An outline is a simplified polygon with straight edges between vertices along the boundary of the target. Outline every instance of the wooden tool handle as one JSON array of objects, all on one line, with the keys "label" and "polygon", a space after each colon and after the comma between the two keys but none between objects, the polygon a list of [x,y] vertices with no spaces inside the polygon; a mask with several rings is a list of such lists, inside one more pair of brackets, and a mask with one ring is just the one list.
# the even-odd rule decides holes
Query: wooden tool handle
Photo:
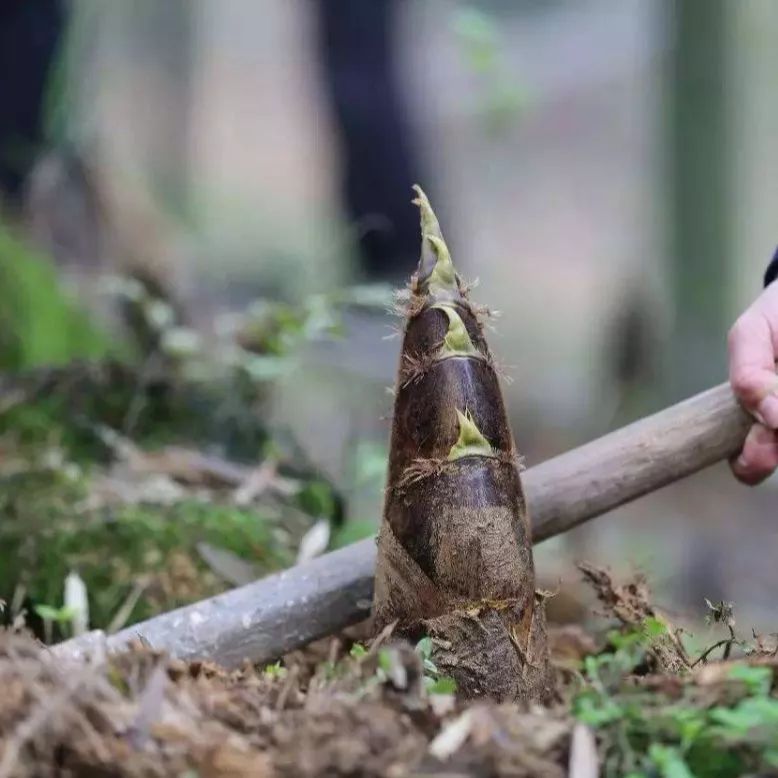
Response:
[{"label": "wooden tool handle", "polygon": [[[140,636],[154,647],[184,659],[207,658],[229,667],[247,660],[263,663],[361,620],[370,613],[376,543],[369,539],[220,595],[137,624],[107,638],[100,630],[58,645],[51,651],[58,657],[80,657],[95,649],[118,649]],[[523,472],[522,478],[533,523],[533,541],[538,542],[559,534],[601,514],[737,453],[752,421],[734,400],[728,385],[722,385]]]},{"label": "wooden tool handle", "polygon": [[736,454],[740,449],[752,420],[736,401],[728,384],[723,384],[527,470],[522,477],[533,525],[533,540],[539,542],[566,531],[588,520]]}]

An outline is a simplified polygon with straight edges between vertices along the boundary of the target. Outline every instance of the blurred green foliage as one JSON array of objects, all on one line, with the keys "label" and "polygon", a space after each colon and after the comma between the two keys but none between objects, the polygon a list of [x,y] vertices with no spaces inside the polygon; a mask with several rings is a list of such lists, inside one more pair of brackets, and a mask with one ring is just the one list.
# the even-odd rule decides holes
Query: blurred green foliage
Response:
[{"label": "blurred green foliage", "polygon": [[661,622],[650,619],[641,628],[610,633],[608,651],[583,659],[582,673],[584,685],[573,701],[573,713],[577,719],[596,730],[604,757],[603,776],[642,778],[661,776],[668,778],[733,778],[744,775],[768,775],[778,768],[778,698],[774,695],[776,666],[734,664],[721,674],[721,682],[705,684],[666,678],[664,684],[644,685],[636,682],[634,675],[645,662],[647,649],[666,629]]},{"label": "blurred green foliage", "polygon": [[0,222],[0,370],[17,370],[36,366],[62,364],[74,358],[103,356],[109,352],[109,342],[80,307],[68,298],[60,287],[55,269],[48,260],[15,238]]},{"label": "blurred green foliage", "polygon": [[130,366],[119,363],[104,361],[100,363],[71,363],[60,370],[48,369],[19,382],[27,393],[23,400],[0,411],[0,434],[28,452],[34,448],[55,445],[63,450],[67,458],[78,463],[105,461],[112,455],[101,434],[104,428],[118,431],[146,448],[157,448],[168,443],[187,443],[198,446],[218,446],[231,458],[244,461],[255,461],[262,457],[270,440],[265,422],[255,411],[250,397],[239,397],[236,389],[216,381],[209,384],[195,384],[177,380],[175,376],[145,376]]},{"label": "blurred green foliage", "polygon": [[416,644],[415,649],[416,653],[420,656],[422,662],[424,686],[427,692],[431,694],[454,694],[457,689],[456,681],[452,677],[441,675],[438,668],[432,659],[433,651],[433,646],[432,639],[428,636],[423,638]]},{"label": "blurred green foliage", "polygon": [[[314,340],[339,334],[341,307],[388,305],[386,290],[362,287],[311,297],[298,306],[265,300],[236,315],[216,346],[204,343],[199,334],[179,326],[163,300],[153,299],[135,282],[114,283],[113,292],[143,315],[158,349],[136,365],[112,360],[72,360],[73,356],[105,353],[83,349],[95,341],[85,336],[51,341],[33,352],[25,341],[24,324],[17,330],[24,357],[5,363],[14,368],[44,366],[1,378],[7,391],[0,409],[0,448],[7,456],[0,471],[0,598],[16,605],[5,614],[12,620],[22,604],[30,620],[61,611],[65,577],[76,570],[87,586],[91,628],[133,622],[221,591],[228,585],[197,551],[201,543],[249,562],[257,575],[292,564],[302,535],[316,519],[337,522],[344,508],[332,485],[310,466],[301,447],[267,425],[264,400],[271,381],[294,367],[300,348]],[[234,463],[275,462],[284,491],[270,500],[259,498],[246,505],[236,505],[234,488],[207,490],[171,483],[178,493],[171,504],[162,504],[142,492],[128,498],[101,500],[100,485],[117,476],[113,469],[123,442],[141,453],[176,445]],[[40,324],[42,340],[53,323],[61,331],[73,321],[88,327],[87,319],[61,297],[53,270],[42,259],[33,264],[45,284],[29,273],[20,276],[29,287],[30,306],[44,305],[45,314],[29,320]],[[385,452],[364,451],[357,477],[361,486],[375,482],[385,469]],[[46,618],[44,626],[55,638],[67,635],[68,620]],[[366,534],[359,523],[341,526],[337,545],[351,533]],[[15,321],[24,306],[8,313]]]},{"label": "blurred green foliage", "polygon": [[[352,496],[359,492],[371,495],[382,495],[385,487],[388,464],[388,447],[386,443],[372,440],[358,440],[351,448],[349,454],[349,483]],[[374,535],[376,531],[376,517],[352,518],[334,531],[331,541],[332,548],[338,548]]]},{"label": "blurred green foliage", "polygon": [[206,543],[227,550],[253,564],[260,573],[284,567],[293,561],[293,538],[279,526],[279,515],[255,506],[245,508],[190,498],[169,505],[135,504],[89,509],[88,504],[90,489],[89,477],[79,468],[72,466],[64,468],[43,468],[0,477],[0,595],[10,603],[19,586],[39,614],[39,604],[53,607],[61,603],[63,582],[70,571],[75,569],[86,583],[89,598],[91,627],[106,628],[137,586],[139,595],[126,616],[130,623],[224,590],[225,585],[198,555],[197,543]]},{"label": "blurred green foliage", "polygon": [[[360,524],[338,524],[344,506],[331,484],[309,465],[303,448],[268,425],[266,399],[274,381],[294,369],[303,347],[319,339],[336,337],[341,334],[343,308],[387,308],[392,299],[387,287],[353,287],[308,296],[296,304],[264,299],[219,320],[211,337],[182,326],[172,304],[135,279],[105,279],[102,290],[125,316],[126,341],[117,347],[65,291],[51,262],[0,227],[0,598],[9,604],[3,618],[13,621],[23,609],[30,625],[48,638],[67,637],[70,621],[63,599],[64,580],[72,570],[78,573],[87,588],[91,628],[119,627],[221,591],[229,585],[198,551],[201,543],[247,562],[258,575],[293,563],[302,534],[319,518],[337,523],[344,542],[350,533],[365,534]],[[238,506],[233,488],[200,489],[163,476],[174,495],[172,502],[160,501],[116,470],[124,443],[142,455],[174,445],[236,465],[270,461],[284,490]],[[361,457],[366,470],[357,474],[361,487],[372,483],[386,467],[381,454]],[[105,499],[100,490],[117,478],[120,497]]]},{"label": "blurred green foliage", "polygon": [[529,99],[526,85],[520,83],[505,64],[502,52],[498,21],[493,14],[470,5],[466,5],[457,10],[453,18],[452,28],[464,60],[479,82],[476,110],[487,132],[493,135],[504,133],[515,124]]}]

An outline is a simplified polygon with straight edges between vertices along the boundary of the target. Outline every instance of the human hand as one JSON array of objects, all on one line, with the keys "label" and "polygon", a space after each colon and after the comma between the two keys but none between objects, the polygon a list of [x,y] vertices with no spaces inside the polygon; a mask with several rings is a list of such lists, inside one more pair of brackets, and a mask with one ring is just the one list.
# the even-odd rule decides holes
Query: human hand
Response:
[{"label": "human hand", "polygon": [[746,438],[742,451],[730,463],[734,475],[745,484],[754,485],[768,477],[778,466],[778,376],[775,371],[778,357],[778,280],[766,288],[759,297],[736,321],[729,333],[729,370],[730,382],[735,395],[756,420]]}]

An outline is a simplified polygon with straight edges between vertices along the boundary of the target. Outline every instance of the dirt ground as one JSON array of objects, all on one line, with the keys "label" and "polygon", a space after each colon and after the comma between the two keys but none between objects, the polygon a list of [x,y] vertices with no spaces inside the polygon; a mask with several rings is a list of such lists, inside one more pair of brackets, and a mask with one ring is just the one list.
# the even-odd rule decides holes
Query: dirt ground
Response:
[{"label": "dirt ground", "polygon": [[564,775],[572,721],[564,710],[523,710],[516,706],[482,703],[468,707],[448,695],[428,695],[423,689],[421,659],[409,645],[391,647],[392,667],[383,676],[376,651],[344,659],[344,641],[328,643],[319,657],[316,651],[288,659],[282,671],[246,669],[231,674],[205,664],[183,665],[140,648],[99,665],[63,668],[47,660],[30,640],[5,633],[0,646],[0,676],[5,693],[0,725],[0,776],[75,775],[116,776],[287,776]]},{"label": "dirt ground", "polygon": [[[722,771],[698,774],[735,776],[744,764],[759,769],[748,774],[772,775],[775,764],[775,689],[778,666],[774,645],[758,637],[736,660],[716,661],[712,650],[692,661],[677,634],[649,602],[644,580],[616,584],[604,570],[585,566],[581,570],[609,616],[620,625],[620,637],[594,638],[575,626],[551,630],[557,697],[548,707],[464,700],[436,680],[424,650],[392,639],[389,630],[368,644],[359,641],[363,627],[315,644],[265,668],[247,666],[231,673],[202,662],[184,664],[139,646],[119,656],[95,657],[87,664],[61,664],[28,636],[8,631],[0,633],[0,776],[171,776],[213,778],[339,776],[448,776],[529,776],[692,775],[682,759],[695,758],[694,739]],[[630,653],[636,626],[649,636],[638,653]],[[724,608],[713,614],[726,628],[732,615]],[[686,746],[668,722],[683,721]],[[723,639],[725,654],[742,641]],[[629,772],[626,760],[643,767]]]}]

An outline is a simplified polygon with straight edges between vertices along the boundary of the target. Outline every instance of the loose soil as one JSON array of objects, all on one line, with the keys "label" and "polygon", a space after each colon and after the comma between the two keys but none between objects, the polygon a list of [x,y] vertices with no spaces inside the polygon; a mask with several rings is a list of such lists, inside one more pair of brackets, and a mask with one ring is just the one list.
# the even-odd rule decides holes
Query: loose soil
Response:
[{"label": "loose soil", "polygon": [[[615,744],[608,729],[596,730],[575,722],[575,698],[589,687],[582,671],[588,660],[601,661],[613,648],[574,626],[551,629],[551,646],[557,698],[547,706],[469,701],[430,689],[430,672],[423,650],[393,638],[388,629],[366,648],[359,629],[315,644],[267,668],[247,666],[231,673],[206,663],[184,664],[139,645],[121,655],[94,658],[90,664],[62,665],[31,637],[10,630],[0,633],[0,776],[179,776],[208,778],[342,776],[449,776],[533,776],[620,774],[606,769]],[[682,649],[671,663],[675,634],[670,624],[648,642],[640,664],[618,681],[628,690],[612,694],[647,695],[646,717],[660,717],[684,700],[698,712],[736,705],[746,692],[730,678],[733,667],[763,667],[773,691],[778,663],[774,647],[761,640],[739,661],[718,662],[707,659],[694,666]],[[662,618],[647,601],[645,584],[639,580],[616,586],[606,572],[584,565],[583,574],[594,585],[606,612],[626,630]]]}]

